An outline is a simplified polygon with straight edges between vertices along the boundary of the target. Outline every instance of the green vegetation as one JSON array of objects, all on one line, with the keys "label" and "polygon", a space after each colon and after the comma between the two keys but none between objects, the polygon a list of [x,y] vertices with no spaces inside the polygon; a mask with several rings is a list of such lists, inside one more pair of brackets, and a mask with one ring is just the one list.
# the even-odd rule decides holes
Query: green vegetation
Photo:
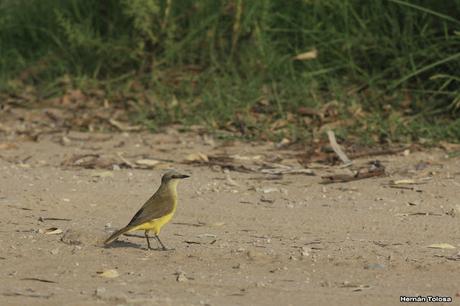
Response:
[{"label": "green vegetation", "polygon": [[[130,108],[131,118],[153,128],[170,123],[194,124],[205,121],[209,127],[229,130],[246,137],[309,139],[321,132],[321,125],[330,124],[342,138],[357,135],[360,140],[369,142],[435,140],[460,140],[460,0],[443,1],[433,0],[253,0],[3,0],[0,4],[0,91],[15,92],[28,85],[34,85],[43,99],[61,94],[63,79],[70,79],[74,88],[102,88],[109,98],[120,103],[128,96],[136,103]],[[317,109],[318,115],[300,115],[299,108]],[[303,53],[308,59],[294,59]]]}]

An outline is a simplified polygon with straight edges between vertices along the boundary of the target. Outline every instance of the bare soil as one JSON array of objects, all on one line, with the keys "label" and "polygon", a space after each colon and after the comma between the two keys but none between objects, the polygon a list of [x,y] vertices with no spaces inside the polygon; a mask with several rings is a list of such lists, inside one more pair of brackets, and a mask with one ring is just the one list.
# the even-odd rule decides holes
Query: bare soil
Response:
[{"label": "bare soil", "polygon": [[[284,175],[279,177],[262,173],[225,171],[219,167],[188,165],[181,162],[192,154],[201,153],[205,155],[223,153],[248,161],[280,155],[280,163],[293,163],[291,152],[278,150],[271,144],[221,143],[208,137],[172,132],[161,134],[105,134],[79,133],[42,135],[36,142],[6,136],[0,139],[0,229],[1,305],[398,305],[401,296],[447,296],[460,305],[460,225],[460,158],[447,158],[443,151],[435,150],[378,157],[386,168],[387,176],[344,183],[321,185],[321,174],[346,173],[347,169],[316,164],[310,165],[316,175]],[[142,234],[122,237],[110,247],[101,247],[101,242],[114,230],[125,225],[144,202],[157,188],[162,173],[170,166],[193,176],[179,184],[179,206],[173,221],[162,229],[161,238],[171,251],[148,251]],[[110,157],[108,164],[95,165],[96,169],[86,169],[80,166],[85,161],[74,158],[76,154],[97,154]],[[130,169],[129,164],[141,159],[160,160],[152,169]],[[129,166],[110,166],[110,158],[119,162],[124,158]],[[390,180],[410,179],[409,184],[389,185]],[[355,165],[368,162],[363,159],[355,161]]]}]

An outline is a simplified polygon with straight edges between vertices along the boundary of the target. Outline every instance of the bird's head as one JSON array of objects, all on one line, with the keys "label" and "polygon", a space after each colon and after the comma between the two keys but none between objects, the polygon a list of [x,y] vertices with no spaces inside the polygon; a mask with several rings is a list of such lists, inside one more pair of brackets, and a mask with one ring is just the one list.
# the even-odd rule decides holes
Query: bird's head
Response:
[{"label": "bird's head", "polygon": [[190,176],[188,175],[182,174],[174,170],[171,170],[167,172],[162,176],[162,182],[163,184],[171,182],[176,182],[181,179],[187,178]]}]

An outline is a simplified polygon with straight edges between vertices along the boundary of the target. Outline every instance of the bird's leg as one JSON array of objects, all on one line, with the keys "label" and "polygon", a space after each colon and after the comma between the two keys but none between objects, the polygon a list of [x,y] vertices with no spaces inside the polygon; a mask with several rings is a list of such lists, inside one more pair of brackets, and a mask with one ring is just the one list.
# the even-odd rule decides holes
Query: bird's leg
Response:
[{"label": "bird's leg", "polygon": [[156,234],[155,233],[155,237],[161,246],[164,251],[168,250],[161,241],[158,235]]},{"label": "bird's leg", "polygon": [[151,250],[152,250],[149,239],[148,232],[150,231],[146,230],[145,231],[145,236],[147,241],[148,249]]}]

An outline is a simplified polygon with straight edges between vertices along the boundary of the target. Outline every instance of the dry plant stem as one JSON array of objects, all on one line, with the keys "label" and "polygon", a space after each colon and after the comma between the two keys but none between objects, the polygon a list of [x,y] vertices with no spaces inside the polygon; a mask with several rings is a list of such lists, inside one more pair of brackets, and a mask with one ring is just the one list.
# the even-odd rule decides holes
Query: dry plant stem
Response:
[{"label": "dry plant stem", "polygon": [[352,162],[343,151],[339,145],[338,144],[336,140],[334,132],[332,130],[328,130],[327,133],[330,144],[332,148],[337,155],[344,164],[345,167],[349,166],[353,163]]}]

